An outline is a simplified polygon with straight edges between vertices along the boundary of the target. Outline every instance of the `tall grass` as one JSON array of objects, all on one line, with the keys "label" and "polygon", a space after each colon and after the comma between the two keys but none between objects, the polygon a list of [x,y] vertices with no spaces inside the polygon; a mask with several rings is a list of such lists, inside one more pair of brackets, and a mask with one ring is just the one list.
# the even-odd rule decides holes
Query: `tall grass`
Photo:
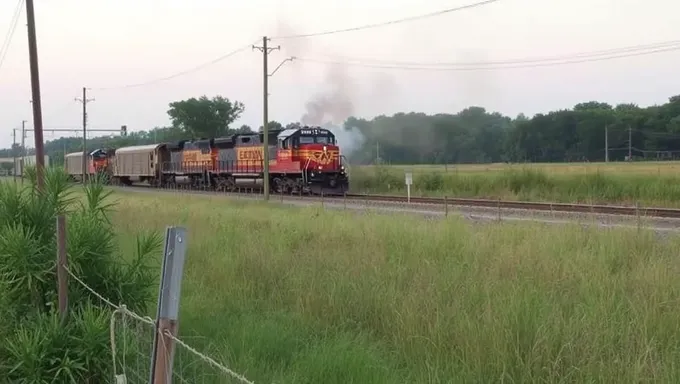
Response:
[{"label": "tall grass", "polygon": [[[412,192],[417,195],[436,195],[454,197],[498,198],[520,200],[563,202],[643,204],[649,206],[680,206],[680,175],[670,174],[642,174],[608,173],[595,170],[587,173],[549,173],[543,170],[529,169],[509,169],[502,172],[448,172],[421,170],[414,173]],[[405,193],[404,169],[385,167],[372,167],[352,169],[350,184],[353,192],[384,193]]]},{"label": "tall grass", "polygon": [[[297,209],[235,202],[216,196],[122,194],[113,220],[126,235],[148,228],[161,228],[170,223],[185,225],[189,231],[189,249],[182,293],[180,328],[181,337],[203,336],[207,339],[192,339],[203,350],[256,382],[297,383],[462,383],[680,382],[680,280],[679,237],[660,240],[652,233],[643,231],[584,229],[576,225],[564,227],[520,224],[471,225],[458,220],[426,221],[414,217],[328,212],[319,208]],[[208,366],[183,367],[184,378],[200,378]],[[120,240],[122,248],[133,248],[124,235]]]}]

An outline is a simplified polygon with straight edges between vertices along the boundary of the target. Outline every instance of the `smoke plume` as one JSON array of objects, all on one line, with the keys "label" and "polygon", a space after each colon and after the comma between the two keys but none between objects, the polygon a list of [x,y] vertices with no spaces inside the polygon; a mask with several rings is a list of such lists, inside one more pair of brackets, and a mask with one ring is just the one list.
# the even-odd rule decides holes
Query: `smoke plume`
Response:
[{"label": "smoke plume", "polygon": [[[365,141],[365,137],[357,127],[348,126],[346,122],[349,117],[356,116],[356,107],[355,103],[360,97],[359,88],[344,64],[326,64],[323,68],[324,74],[322,83],[319,88],[304,105],[305,111],[300,119],[301,124],[326,128],[333,132],[344,155],[349,157],[355,150],[360,149]],[[364,84],[371,84],[369,95],[371,102],[384,103],[395,93],[396,84],[390,75],[380,74]],[[289,39],[282,45],[282,49],[286,56],[304,57],[313,50],[309,48],[311,44],[308,39]],[[277,35],[290,35],[298,33],[291,25],[284,20],[280,12],[277,22]],[[301,79],[309,76],[300,66],[295,64],[293,74]]]}]

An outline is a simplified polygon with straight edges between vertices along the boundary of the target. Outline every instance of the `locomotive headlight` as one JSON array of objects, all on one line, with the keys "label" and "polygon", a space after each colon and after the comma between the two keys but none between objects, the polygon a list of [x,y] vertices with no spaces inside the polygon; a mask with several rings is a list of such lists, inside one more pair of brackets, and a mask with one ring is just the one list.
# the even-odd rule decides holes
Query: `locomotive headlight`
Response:
[{"label": "locomotive headlight", "polygon": [[322,170],[323,167],[322,166],[318,166],[318,169],[321,170]]},{"label": "locomotive headlight", "polygon": [[327,152],[327,146],[324,145],[323,147],[323,151],[326,152]]}]

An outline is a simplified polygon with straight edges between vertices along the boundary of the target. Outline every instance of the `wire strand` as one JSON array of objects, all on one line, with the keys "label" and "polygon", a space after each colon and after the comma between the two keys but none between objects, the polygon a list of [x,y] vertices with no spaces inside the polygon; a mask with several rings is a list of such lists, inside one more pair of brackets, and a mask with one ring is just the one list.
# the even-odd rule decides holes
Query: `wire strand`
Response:
[{"label": "wire strand", "polygon": [[178,344],[194,354],[209,364],[220,370],[225,373],[242,382],[248,384],[255,384],[249,380],[245,377],[235,372],[206,355],[200,352],[187,344],[167,331],[163,332],[159,330],[160,335],[162,340],[164,335],[165,336],[173,340]]},{"label": "wire strand", "polygon": [[212,65],[225,60],[240,52],[252,47],[258,40],[252,42],[214,59],[189,69],[176,73],[172,75],[144,82],[120,86],[89,88],[91,90],[104,90],[123,89],[141,87],[169,80],[198,71]]},{"label": "wire strand", "polygon": [[566,60],[559,62],[550,62],[529,64],[509,65],[504,66],[500,65],[495,66],[491,65],[487,66],[451,67],[404,66],[394,65],[383,65],[344,61],[322,60],[311,58],[297,57],[296,60],[313,63],[324,64],[335,64],[368,68],[424,71],[441,72],[499,70],[508,69],[533,68],[546,67],[565,65],[610,60],[622,58],[648,55],[657,53],[670,52],[680,50],[680,45],[641,52],[625,53],[600,57],[596,57]]},{"label": "wire strand", "polygon": [[10,46],[14,36],[20,15],[21,15],[24,2],[24,0],[19,0],[16,7],[12,18],[10,22],[10,26],[4,40],[2,47],[0,47],[0,69],[2,68]]},{"label": "wire strand", "polygon": [[643,44],[598,50],[548,56],[490,61],[464,62],[434,62],[412,61],[399,61],[370,58],[363,58],[335,55],[320,53],[311,53],[312,55],[337,59],[343,59],[349,61],[355,61],[379,64],[384,65],[409,66],[474,66],[497,65],[522,64],[536,63],[583,58],[590,58],[628,52],[637,52],[651,49],[666,48],[676,46],[680,46],[680,40],[671,40],[662,42]]},{"label": "wire strand", "polygon": [[385,22],[375,23],[341,29],[331,30],[313,33],[288,35],[283,36],[271,37],[271,39],[288,39],[314,37],[334,34],[364,30],[408,22],[434,17],[454,12],[478,7],[497,2],[498,0],[485,0],[461,6],[446,9],[424,14],[393,20]]}]

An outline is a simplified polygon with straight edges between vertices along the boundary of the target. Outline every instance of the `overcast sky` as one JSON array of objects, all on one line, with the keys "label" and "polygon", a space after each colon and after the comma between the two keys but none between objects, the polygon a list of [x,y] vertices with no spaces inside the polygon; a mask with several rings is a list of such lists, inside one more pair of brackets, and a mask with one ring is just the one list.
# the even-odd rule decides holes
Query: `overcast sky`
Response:
[{"label": "overcast sky", "polygon": [[[35,0],[44,120],[45,128],[81,127],[80,105],[72,99],[79,97],[83,86],[90,87],[89,122],[92,128],[117,128],[126,123],[130,130],[141,130],[169,124],[166,112],[168,103],[191,97],[220,95],[244,102],[246,110],[237,124],[262,125],[262,54],[248,49],[198,72],[141,87],[121,88],[126,85],[145,82],[186,70],[246,45],[265,35],[274,36],[323,31],[397,19],[473,2],[477,0],[344,0],[340,1],[264,0],[235,1],[231,0]],[[274,39],[271,43],[282,47],[269,56],[272,69],[288,56],[326,60],[361,59],[364,64],[372,61],[447,62],[472,62],[509,60],[569,54],[680,39],[680,1],[669,0],[501,0],[496,3],[418,21],[372,29],[301,39]],[[340,79],[351,96],[355,115],[365,117],[399,112],[454,113],[473,104],[512,116],[568,108],[581,101],[633,102],[643,106],[665,102],[670,95],[680,94],[680,51],[551,67],[469,71],[424,71],[346,66]],[[0,146],[6,147],[12,142],[11,133],[24,119],[32,122],[30,84],[24,10],[0,74]],[[305,103],[328,87],[329,64],[300,60],[286,63],[270,80],[270,119],[284,122],[299,121],[305,110]],[[16,0],[0,1],[0,36],[8,30]],[[46,141],[61,136],[45,132]]]}]

